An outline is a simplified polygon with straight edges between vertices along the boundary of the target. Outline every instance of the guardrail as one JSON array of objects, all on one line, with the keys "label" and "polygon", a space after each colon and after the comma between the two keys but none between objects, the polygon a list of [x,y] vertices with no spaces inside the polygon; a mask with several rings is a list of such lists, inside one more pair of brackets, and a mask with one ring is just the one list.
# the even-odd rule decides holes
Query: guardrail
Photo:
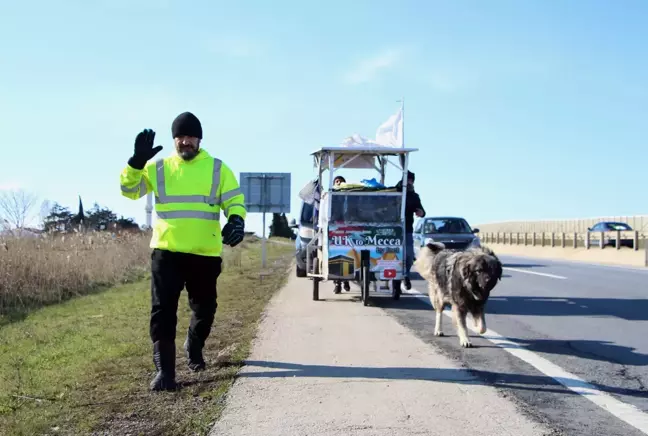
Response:
[{"label": "guardrail", "polygon": [[622,250],[645,251],[645,266],[648,266],[648,234],[637,231],[610,231],[606,232],[534,232],[530,233],[516,232],[480,232],[480,238],[484,244],[498,244],[524,246],[547,247],[566,249],[604,249],[610,247],[615,250]]},{"label": "guardrail", "polygon": [[572,232],[585,233],[598,222],[618,222],[627,223],[634,230],[641,232],[648,232],[648,215],[635,215],[633,216],[601,216],[597,217],[555,220],[509,221],[485,223],[474,223],[473,226],[478,228],[484,232],[525,232],[529,233],[534,232],[553,232],[557,233],[566,232]]}]

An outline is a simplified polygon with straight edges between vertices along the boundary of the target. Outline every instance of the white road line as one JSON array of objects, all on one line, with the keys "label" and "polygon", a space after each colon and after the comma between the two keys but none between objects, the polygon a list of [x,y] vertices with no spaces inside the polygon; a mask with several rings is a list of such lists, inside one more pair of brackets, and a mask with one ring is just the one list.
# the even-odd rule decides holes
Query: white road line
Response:
[{"label": "white road line", "polygon": [[567,277],[551,274],[532,271],[527,270],[523,269],[507,267],[503,267],[504,270],[508,270],[513,271],[529,274],[543,276],[558,279],[563,279],[561,280],[567,279]]},{"label": "white road line", "polygon": [[[599,390],[593,385],[570,373],[546,359],[526,349],[522,345],[518,344],[488,328],[486,333],[481,336],[518,358],[532,366],[547,376],[552,378],[570,390],[583,396],[611,414],[637,429],[648,436],[648,414],[634,406],[620,401],[610,395]],[[406,293],[413,295],[430,304],[428,296],[412,289]],[[479,335],[478,331],[469,324],[468,329]],[[442,313],[452,319],[451,312],[446,310]]]}]

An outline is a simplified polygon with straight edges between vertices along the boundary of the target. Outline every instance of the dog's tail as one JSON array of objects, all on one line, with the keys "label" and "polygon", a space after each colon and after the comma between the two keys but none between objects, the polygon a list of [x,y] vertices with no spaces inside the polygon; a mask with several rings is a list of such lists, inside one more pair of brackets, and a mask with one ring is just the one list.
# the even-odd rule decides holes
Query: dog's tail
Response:
[{"label": "dog's tail", "polygon": [[414,264],[415,269],[424,279],[428,280],[434,277],[434,266],[433,260],[436,254],[445,249],[445,245],[439,242],[435,242],[430,240],[427,240],[424,246],[422,246]]},{"label": "dog's tail", "polygon": [[428,238],[425,242],[425,247],[429,249],[433,254],[436,254],[446,248],[444,244],[440,242],[435,242],[429,239]]}]

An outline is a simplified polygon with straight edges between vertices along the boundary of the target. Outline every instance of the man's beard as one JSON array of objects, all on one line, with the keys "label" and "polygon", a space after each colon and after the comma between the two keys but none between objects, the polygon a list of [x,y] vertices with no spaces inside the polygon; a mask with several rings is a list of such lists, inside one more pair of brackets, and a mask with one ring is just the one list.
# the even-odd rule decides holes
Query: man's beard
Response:
[{"label": "man's beard", "polygon": [[184,160],[186,161],[190,161],[196,157],[199,151],[196,147],[196,149],[188,147],[186,148],[182,148],[178,151],[178,155]]}]

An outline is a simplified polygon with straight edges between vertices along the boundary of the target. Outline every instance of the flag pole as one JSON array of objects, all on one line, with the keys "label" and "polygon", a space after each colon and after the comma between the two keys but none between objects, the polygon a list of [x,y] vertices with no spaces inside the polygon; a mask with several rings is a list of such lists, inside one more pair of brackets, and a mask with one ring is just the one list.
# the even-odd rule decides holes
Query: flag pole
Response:
[{"label": "flag pole", "polygon": [[[401,148],[405,148],[404,123],[404,97],[401,98],[401,99],[396,102],[401,102],[401,122],[402,126],[401,133],[401,145],[400,143]],[[401,167],[405,168],[404,167],[405,163],[404,155],[400,155],[400,161]]]},{"label": "flag pole", "polygon": [[405,142],[404,137],[405,139],[404,131],[405,133],[404,126],[404,97],[402,97],[401,100],[401,113],[402,123],[401,142],[401,148],[404,148],[405,146]]}]

